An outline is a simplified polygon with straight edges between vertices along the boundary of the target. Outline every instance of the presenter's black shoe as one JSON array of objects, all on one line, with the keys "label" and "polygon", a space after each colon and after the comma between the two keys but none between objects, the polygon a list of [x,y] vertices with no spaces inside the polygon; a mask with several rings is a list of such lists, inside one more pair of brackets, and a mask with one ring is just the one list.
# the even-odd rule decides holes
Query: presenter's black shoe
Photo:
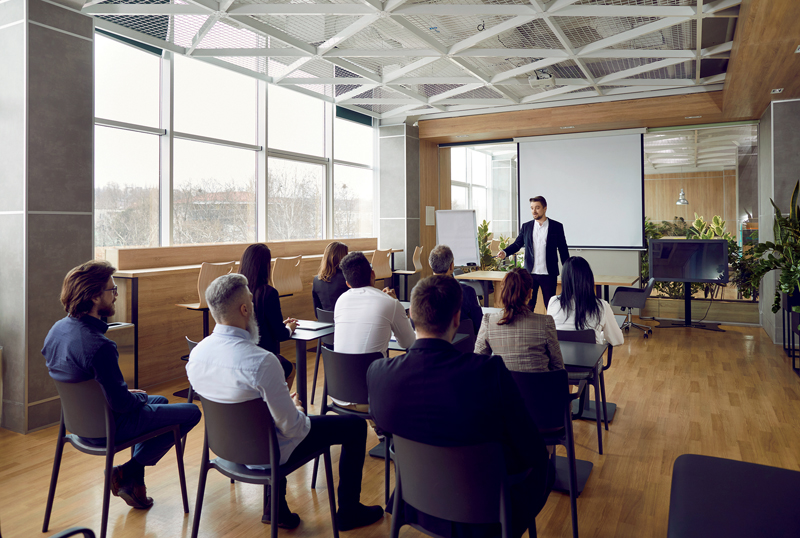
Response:
[{"label": "presenter's black shoe", "polygon": [[346,531],[372,524],[383,519],[384,510],[379,506],[367,506],[360,503],[352,507],[344,509],[340,508],[337,513],[338,529],[341,531]]}]

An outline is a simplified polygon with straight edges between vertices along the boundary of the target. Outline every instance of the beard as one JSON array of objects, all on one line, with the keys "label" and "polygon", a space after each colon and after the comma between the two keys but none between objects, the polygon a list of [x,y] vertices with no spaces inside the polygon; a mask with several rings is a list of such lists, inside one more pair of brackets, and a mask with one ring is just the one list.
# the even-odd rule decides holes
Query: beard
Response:
[{"label": "beard", "polygon": [[102,317],[112,317],[115,313],[115,305],[113,302],[109,304],[102,307],[98,308],[98,314]]},{"label": "beard", "polygon": [[258,345],[260,338],[260,334],[258,325],[255,316],[251,315],[248,320],[248,325],[247,329],[250,335],[250,340],[253,344]]}]

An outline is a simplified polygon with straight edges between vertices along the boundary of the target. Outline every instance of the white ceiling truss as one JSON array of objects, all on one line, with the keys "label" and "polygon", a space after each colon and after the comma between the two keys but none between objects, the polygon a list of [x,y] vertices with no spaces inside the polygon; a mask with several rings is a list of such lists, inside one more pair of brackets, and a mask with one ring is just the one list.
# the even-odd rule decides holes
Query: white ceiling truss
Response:
[{"label": "white ceiling truss", "polygon": [[[226,67],[382,119],[400,120],[459,111],[502,111],[504,107],[545,104],[552,101],[599,99],[624,94],[640,97],[666,90],[689,92],[720,89],[733,41],[733,34],[741,0],[440,0],[221,0],[89,0],[82,11],[95,17],[97,27],[150,45]],[[539,85],[535,79],[552,76],[550,86]]]},{"label": "white ceiling truss", "polygon": [[722,127],[648,133],[644,138],[645,173],[655,174],[693,170],[718,170],[737,167],[740,156],[755,153],[757,145],[757,124]]}]

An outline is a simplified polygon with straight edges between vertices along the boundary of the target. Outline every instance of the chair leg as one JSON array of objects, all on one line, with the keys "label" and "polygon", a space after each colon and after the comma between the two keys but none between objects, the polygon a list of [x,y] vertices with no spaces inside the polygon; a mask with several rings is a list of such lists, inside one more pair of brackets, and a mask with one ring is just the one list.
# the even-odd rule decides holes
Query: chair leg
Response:
[{"label": "chair leg", "polygon": [[110,489],[111,475],[113,468],[113,460],[114,456],[113,447],[106,447],[107,451],[105,469],[105,477],[103,487],[103,501],[101,519],[101,523],[100,538],[105,538],[107,531],[110,496]]},{"label": "chair leg", "polygon": [[384,457],[385,465],[385,471],[384,475],[385,483],[385,505],[388,506],[390,493],[389,494],[390,484],[390,463],[391,459],[390,450],[391,438],[387,436],[384,438],[385,458]]},{"label": "chair leg", "polygon": [[319,464],[319,456],[315,458],[312,472],[312,476],[311,489],[315,489],[316,488],[317,476]]},{"label": "chair leg", "polygon": [[400,470],[399,466],[395,465],[395,487],[393,509],[391,521],[390,538],[399,538],[399,531],[403,523],[403,518],[399,511],[401,511],[400,504],[402,495],[401,478]]},{"label": "chair leg", "polygon": [[312,389],[310,401],[310,405],[314,404],[315,395],[318,373],[319,364],[320,360],[321,352],[321,347],[322,343],[320,339],[317,342],[316,356],[313,377]]},{"label": "chair leg", "polygon": [[65,429],[62,421],[54,459],[53,469],[52,470],[51,479],[42,531],[43,532],[47,532],[48,530],[54,497],[57,484],[64,445],[64,437]]},{"label": "chair leg", "polygon": [[203,502],[205,488],[208,470],[208,462],[205,461],[201,464],[195,509],[192,525],[191,538],[197,538]]},{"label": "chair leg", "polygon": [[184,450],[183,450],[185,441],[187,436],[185,436],[181,440],[179,426],[176,425],[173,430],[175,442],[175,449],[177,460],[177,464],[183,504],[184,509],[184,513],[189,513],[189,507],[186,486],[184,463],[183,458]]},{"label": "chair leg", "polygon": [[568,458],[569,472],[570,503],[571,507],[571,520],[572,524],[573,538],[578,538],[577,495],[578,497],[577,476],[576,461],[574,443],[574,438],[571,421],[567,421],[566,432],[567,441],[566,446]]},{"label": "chair leg", "polygon": [[[603,454],[602,441],[602,434],[601,419],[599,409],[597,409],[596,416],[596,420],[598,440],[598,451],[601,456]],[[600,399],[599,381],[599,377],[596,373],[594,374],[592,384],[594,388],[595,401],[598,402]],[[595,405],[599,408],[599,404]]]},{"label": "chair leg", "polygon": [[329,504],[334,538],[339,538],[338,522],[337,518],[336,507],[335,490],[333,480],[331,457],[329,448],[325,450],[323,455],[326,474],[326,481],[328,490]]},{"label": "chair leg", "polygon": [[[278,520],[279,516],[278,511],[279,499],[282,493],[284,493],[280,484],[281,480],[279,475],[275,481],[278,482],[272,490],[270,497],[270,506],[271,522],[270,526],[271,538],[277,538],[278,534]],[[266,493],[266,485],[265,487],[265,495]]]},{"label": "chair leg", "polygon": [[[605,428],[606,432],[609,430],[608,425],[608,417],[606,395],[604,379],[604,373],[601,368],[599,375],[600,375],[600,384],[602,404],[603,416]],[[596,407],[598,407],[598,413],[599,411],[599,406],[596,401]]]}]

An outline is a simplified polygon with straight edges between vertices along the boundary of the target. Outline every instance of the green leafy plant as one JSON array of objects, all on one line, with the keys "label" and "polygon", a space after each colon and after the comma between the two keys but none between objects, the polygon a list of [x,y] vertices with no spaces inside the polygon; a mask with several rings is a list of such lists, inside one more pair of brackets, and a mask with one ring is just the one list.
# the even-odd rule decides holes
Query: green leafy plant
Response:
[{"label": "green leafy plant", "polygon": [[492,235],[489,231],[489,221],[483,220],[481,224],[478,225],[477,233],[478,239],[479,252],[480,270],[484,271],[493,270],[496,265],[496,261],[493,256],[490,248]]},{"label": "green leafy plant", "polygon": [[[774,228],[774,241],[768,241],[755,246],[753,255],[758,260],[753,269],[751,283],[756,287],[767,272],[778,269],[781,271],[772,308],[773,313],[777,312],[781,305],[781,292],[791,295],[800,283],[800,208],[797,204],[800,180],[793,189],[790,202],[790,211],[788,216],[784,216],[773,200],[770,200],[775,209]],[[795,312],[800,312],[800,307],[794,307]]]},{"label": "green leafy plant", "polygon": [[[649,268],[649,239],[660,239],[664,237],[686,237],[689,231],[689,227],[683,218],[677,217],[672,221],[662,221],[658,223],[651,221],[649,217],[645,217],[645,239],[646,237],[645,251],[642,257],[642,265],[641,280],[646,283],[650,279]],[[654,290],[670,298],[682,299],[684,296],[684,284],[679,282],[656,282],[654,285]],[[694,294],[702,289],[702,284],[691,284],[690,293]]]}]

